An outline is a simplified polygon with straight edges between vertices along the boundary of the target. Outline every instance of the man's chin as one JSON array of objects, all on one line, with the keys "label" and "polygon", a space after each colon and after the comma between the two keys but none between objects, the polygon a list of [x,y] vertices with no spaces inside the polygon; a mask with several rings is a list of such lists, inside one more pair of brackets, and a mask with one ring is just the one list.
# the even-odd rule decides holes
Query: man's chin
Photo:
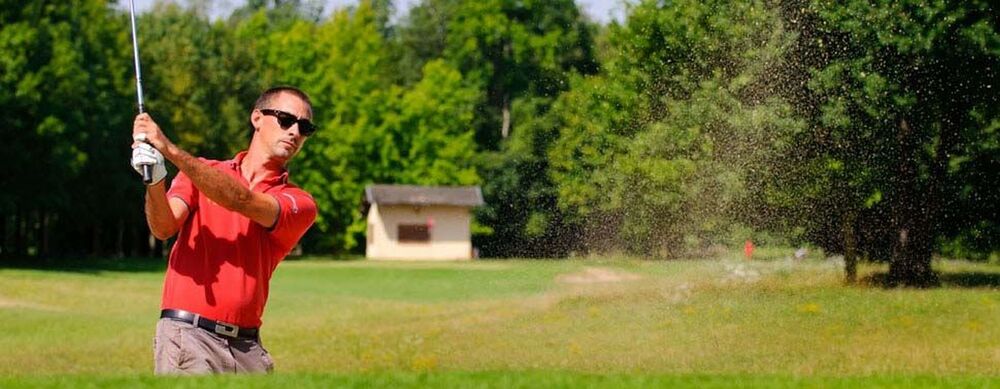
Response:
[{"label": "man's chin", "polygon": [[282,162],[286,162],[292,158],[296,154],[296,150],[289,150],[284,147],[277,147],[272,155],[274,159],[282,161]]}]

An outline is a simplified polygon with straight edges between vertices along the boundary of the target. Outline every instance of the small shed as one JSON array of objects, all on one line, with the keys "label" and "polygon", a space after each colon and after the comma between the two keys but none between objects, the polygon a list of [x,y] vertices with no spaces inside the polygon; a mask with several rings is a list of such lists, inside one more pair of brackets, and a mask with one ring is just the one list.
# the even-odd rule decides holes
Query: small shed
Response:
[{"label": "small shed", "polygon": [[474,257],[471,241],[471,208],[485,204],[479,186],[424,186],[402,185],[370,185],[365,188],[364,209],[367,218],[366,257],[370,259],[467,260]]}]

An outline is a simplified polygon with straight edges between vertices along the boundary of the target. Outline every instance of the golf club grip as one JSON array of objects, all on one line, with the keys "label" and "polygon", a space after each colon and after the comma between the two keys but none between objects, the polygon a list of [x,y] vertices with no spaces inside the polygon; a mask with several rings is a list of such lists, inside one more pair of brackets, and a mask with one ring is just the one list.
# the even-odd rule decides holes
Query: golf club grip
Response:
[{"label": "golf club grip", "polygon": [[142,166],[142,170],[143,182],[148,185],[152,182],[152,166],[147,164],[143,165]]}]

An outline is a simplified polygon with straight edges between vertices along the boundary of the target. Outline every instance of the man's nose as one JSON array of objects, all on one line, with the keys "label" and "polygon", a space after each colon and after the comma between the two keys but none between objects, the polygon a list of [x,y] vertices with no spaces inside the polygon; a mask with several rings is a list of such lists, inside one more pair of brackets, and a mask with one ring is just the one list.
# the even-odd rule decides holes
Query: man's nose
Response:
[{"label": "man's nose", "polygon": [[287,130],[293,133],[296,139],[297,139],[302,136],[298,122],[294,122]]}]

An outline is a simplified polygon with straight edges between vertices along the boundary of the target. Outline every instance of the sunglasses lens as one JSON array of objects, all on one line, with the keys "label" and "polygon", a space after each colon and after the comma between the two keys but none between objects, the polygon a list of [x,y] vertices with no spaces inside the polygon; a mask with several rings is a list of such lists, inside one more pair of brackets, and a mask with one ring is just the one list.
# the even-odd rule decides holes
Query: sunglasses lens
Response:
[{"label": "sunglasses lens", "polygon": [[293,125],[297,121],[295,117],[290,115],[280,114],[277,117],[280,125],[283,129],[287,129]]},{"label": "sunglasses lens", "polygon": [[299,130],[302,135],[306,136],[310,136],[316,131],[316,127],[310,122],[303,120],[299,122]]},{"label": "sunglasses lens", "polygon": [[282,129],[287,130],[294,124],[298,123],[300,135],[309,136],[317,130],[314,124],[307,119],[299,119],[289,113],[282,111],[267,109],[265,109],[260,111],[266,115],[272,115],[277,119],[278,123]]}]

